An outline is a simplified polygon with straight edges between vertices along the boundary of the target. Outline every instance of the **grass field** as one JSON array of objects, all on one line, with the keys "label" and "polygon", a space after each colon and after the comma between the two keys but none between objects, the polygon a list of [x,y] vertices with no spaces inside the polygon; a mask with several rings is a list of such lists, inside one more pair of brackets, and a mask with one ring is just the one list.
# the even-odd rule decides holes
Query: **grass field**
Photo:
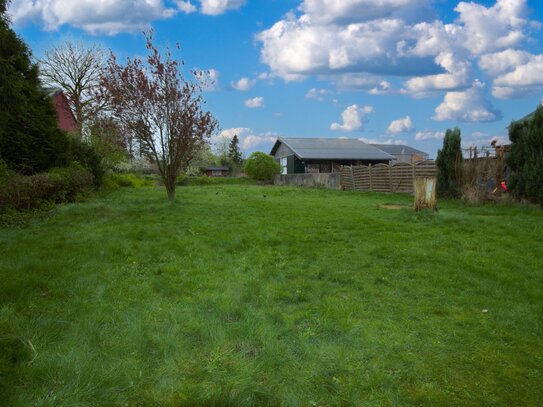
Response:
[{"label": "grass field", "polygon": [[10,406],[386,406],[425,405],[543,406],[543,210],[534,207],[515,205],[465,206],[458,202],[439,202],[439,212],[413,213],[410,196],[371,194],[242,185],[179,187],[176,204],[169,204],[161,188],[124,189],[77,204],[58,207],[50,217],[35,220],[25,227],[0,229],[0,404]]}]

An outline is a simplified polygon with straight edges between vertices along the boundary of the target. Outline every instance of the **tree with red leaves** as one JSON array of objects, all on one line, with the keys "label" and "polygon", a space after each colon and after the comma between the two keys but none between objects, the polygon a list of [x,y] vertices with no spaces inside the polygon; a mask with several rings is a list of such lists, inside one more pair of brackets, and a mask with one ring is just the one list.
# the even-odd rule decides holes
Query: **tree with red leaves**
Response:
[{"label": "tree with red leaves", "polygon": [[115,55],[111,53],[105,72],[101,79],[101,96],[110,107],[112,116],[120,123],[126,136],[135,138],[141,146],[141,150],[156,164],[166,189],[169,201],[175,198],[176,179],[182,169],[186,167],[197,151],[204,147],[211,135],[217,127],[217,122],[210,112],[204,109],[205,102],[202,96],[202,89],[206,75],[201,71],[191,71],[192,81],[186,80],[181,71],[184,62],[175,60],[168,48],[162,56],[154,44],[152,32],[145,34],[148,53],[146,64],[140,58],[128,59],[124,67],[118,64]]}]

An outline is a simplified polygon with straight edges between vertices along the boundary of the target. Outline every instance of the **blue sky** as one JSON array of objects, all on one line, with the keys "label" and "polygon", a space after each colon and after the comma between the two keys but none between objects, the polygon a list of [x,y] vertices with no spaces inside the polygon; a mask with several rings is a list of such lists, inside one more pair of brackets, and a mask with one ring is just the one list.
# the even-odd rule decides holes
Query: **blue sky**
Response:
[{"label": "blue sky", "polygon": [[347,137],[382,143],[404,143],[427,152],[434,158],[446,128],[460,126],[464,145],[488,145],[493,137],[506,141],[508,124],[534,110],[543,98],[543,3],[538,0],[481,0],[473,2],[441,0],[86,0],[13,0],[10,9],[15,29],[31,47],[36,57],[40,57],[44,50],[67,39],[99,44],[114,51],[120,57],[146,55],[141,30],[153,27],[159,45],[181,43],[181,56],[189,67],[211,70],[217,75],[216,86],[205,94],[210,109],[219,121],[222,130],[213,139],[217,142],[239,134],[245,154],[256,150],[269,151],[276,136],[321,137]]}]

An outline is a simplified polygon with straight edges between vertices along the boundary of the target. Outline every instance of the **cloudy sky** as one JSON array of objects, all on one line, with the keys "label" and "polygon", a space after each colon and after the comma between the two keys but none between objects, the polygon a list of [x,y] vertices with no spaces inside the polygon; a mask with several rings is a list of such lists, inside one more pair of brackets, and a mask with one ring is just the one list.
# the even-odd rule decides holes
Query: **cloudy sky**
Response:
[{"label": "cloudy sky", "polygon": [[507,139],[507,124],[534,110],[543,98],[543,4],[540,0],[488,0],[466,1],[437,0],[12,0],[10,12],[16,30],[40,58],[44,50],[67,39],[96,43],[111,49],[120,57],[146,55],[141,31],[153,27],[160,45],[181,43],[181,56],[188,66],[208,70],[215,79],[215,86],[205,92],[209,107],[219,120],[222,130],[216,139],[240,135],[245,153],[257,150],[269,151],[276,136],[359,138],[380,143],[405,143],[435,156],[446,128],[460,126],[464,144],[488,144],[492,138]]}]

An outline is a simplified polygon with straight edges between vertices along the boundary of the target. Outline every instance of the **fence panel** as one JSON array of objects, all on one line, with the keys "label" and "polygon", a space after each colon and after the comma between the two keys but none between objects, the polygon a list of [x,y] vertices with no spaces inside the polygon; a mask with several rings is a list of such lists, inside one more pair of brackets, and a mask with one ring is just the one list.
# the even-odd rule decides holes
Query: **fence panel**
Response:
[{"label": "fence panel", "polygon": [[408,193],[413,193],[413,178],[414,168],[412,164],[406,163],[396,163],[391,166],[391,176],[392,188],[391,192]]},{"label": "fence panel", "polygon": [[343,166],[341,169],[341,184],[345,190],[354,190],[353,173],[353,168],[350,166]]},{"label": "fence panel", "polygon": [[367,166],[353,166],[352,169],[354,184],[354,189],[358,191],[370,191],[370,168]]},{"label": "fence panel", "polygon": [[391,192],[390,173],[390,166],[386,164],[378,164],[371,167],[370,174],[371,190],[378,192]]},{"label": "fence panel", "polygon": [[415,164],[414,163],[415,169],[415,177],[423,177],[427,178],[436,177],[437,175],[437,167],[434,161],[428,160],[426,161],[422,161]]},{"label": "fence panel", "polygon": [[437,176],[437,167],[434,161],[428,160],[414,164],[404,163],[396,163],[391,165],[385,164],[378,164],[374,166],[349,166],[342,167],[341,174],[341,180],[343,188],[346,189],[361,191],[392,192],[406,193],[413,194],[414,191],[413,186],[414,179],[422,177],[428,178]]}]

